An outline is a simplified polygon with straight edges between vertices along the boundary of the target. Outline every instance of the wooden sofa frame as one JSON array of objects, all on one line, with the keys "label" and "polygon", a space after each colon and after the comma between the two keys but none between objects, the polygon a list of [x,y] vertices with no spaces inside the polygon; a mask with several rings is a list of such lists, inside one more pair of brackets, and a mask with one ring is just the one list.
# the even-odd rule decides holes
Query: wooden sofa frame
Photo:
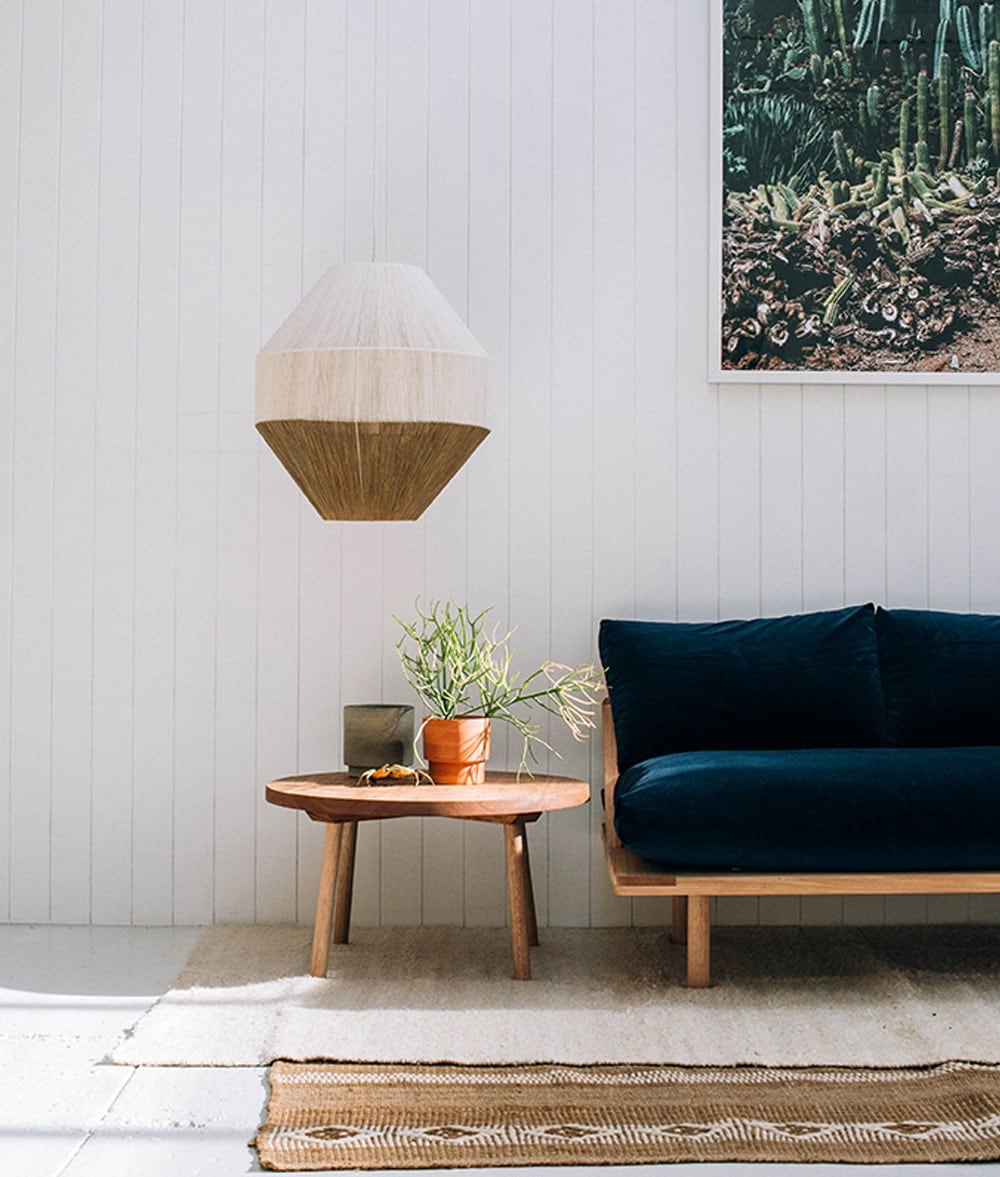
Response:
[{"label": "wooden sofa frame", "polygon": [[603,835],[610,878],[615,894],[625,896],[668,896],[672,898],[672,941],[686,945],[686,975],[688,988],[710,987],[711,900],[713,896],[824,895],[872,894],[1000,893],[1000,871],[772,874],[731,872],[723,874],[676,871],[644,859],[622,845],[614,830],[614,795],[618,777],[616,741],[609,699],[602,702],[603,776],[604,816]]}]

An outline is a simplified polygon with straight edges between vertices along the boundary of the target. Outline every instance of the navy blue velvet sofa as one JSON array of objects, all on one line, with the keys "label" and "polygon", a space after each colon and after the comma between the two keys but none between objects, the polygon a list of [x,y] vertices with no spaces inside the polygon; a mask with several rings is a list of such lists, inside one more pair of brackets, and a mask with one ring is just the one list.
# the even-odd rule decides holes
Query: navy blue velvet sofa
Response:
[{"label": "navy blue velvet sofa", "polygon": [[612,881],[619,894],[674,896],[674,938],[688,940],[688,986],[708,985],[711,895],[1000,891],[1000,616],[889,609],[866,606],[776,618],[700,623],[603,620],[598,643],[609,695],[605,710],[605,838]]}]

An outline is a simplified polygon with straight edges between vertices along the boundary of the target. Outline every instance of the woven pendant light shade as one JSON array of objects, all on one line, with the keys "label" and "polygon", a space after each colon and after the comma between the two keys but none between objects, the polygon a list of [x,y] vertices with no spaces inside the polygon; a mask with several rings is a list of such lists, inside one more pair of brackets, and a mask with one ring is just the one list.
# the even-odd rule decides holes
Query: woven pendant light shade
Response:
[{"label": "woven pendant light shade", "polygon": [[419,267],[388,263],[359,263],[330,267],[263,348],[256,360],[256,428],[323,519],[360,520],[417,519],[489,433],[485,425],[486,355],[465,324]]}]

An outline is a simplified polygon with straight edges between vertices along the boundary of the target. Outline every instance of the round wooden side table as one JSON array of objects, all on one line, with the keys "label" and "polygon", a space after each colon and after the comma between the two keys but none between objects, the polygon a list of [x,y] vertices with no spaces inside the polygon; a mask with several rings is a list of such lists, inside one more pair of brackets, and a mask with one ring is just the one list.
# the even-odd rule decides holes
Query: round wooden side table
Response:
[{"label": "round wooden side table", "polygon": [[530,980],[529,947],[539,944],[525,825],[537,820],[543,812],[578,806],[589,801],[590,785],[581,779],[548,775],[522,776],[520,782],[515,773],[490,771],[484,785],[424,785],[360,786],[343,771],[281,778],[266,785],[266,800],[274,804],[303,811],[326,827],[314,929],[310,973],[315,976],[326,976],[332,930],[334,943],[346,943],[349,937],[357,822],[408,816],[437,816],[494,823],[503,826],[514,979]]}]

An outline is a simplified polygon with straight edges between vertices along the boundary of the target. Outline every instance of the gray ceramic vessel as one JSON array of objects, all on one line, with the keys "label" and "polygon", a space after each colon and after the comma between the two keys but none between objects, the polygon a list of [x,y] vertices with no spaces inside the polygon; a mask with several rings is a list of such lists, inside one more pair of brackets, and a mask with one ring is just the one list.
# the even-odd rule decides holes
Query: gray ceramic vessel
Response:
[{"label": "gray ceramic vessel", "polygon": [[350,776],[358,776],[367,769],[380,767],[384,764],[399,764],[411,767],[414,763],[414,710],[412,706],[380,703],[347,705],[343,709],[343,759]]}]

